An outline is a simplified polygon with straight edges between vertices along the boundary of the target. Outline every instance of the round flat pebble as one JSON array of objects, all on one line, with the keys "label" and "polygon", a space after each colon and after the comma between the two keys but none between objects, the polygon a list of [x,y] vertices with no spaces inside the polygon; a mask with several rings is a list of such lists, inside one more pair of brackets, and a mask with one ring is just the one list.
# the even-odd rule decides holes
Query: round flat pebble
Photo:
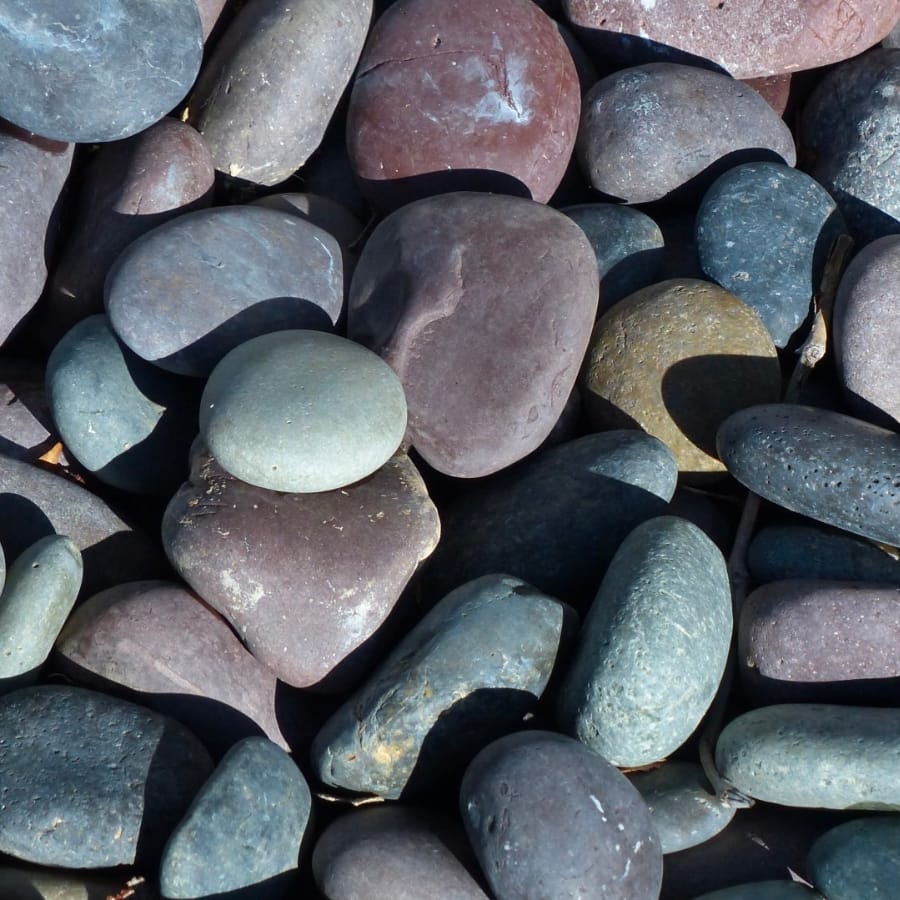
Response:
[{"label": "round flat pebble", "polygon": [[214,369],[203,392],[200,411],[200,431],[213,456],[228,473],[252,485],[283,492],[322,492],[344,487],[372,474],[394,454],[403,438],[408,418],[403,387],[389,366],[374,353],[349,340],[323,332],[291,330],[255,337],[230,352]]},{"label": "round flat pebble", "polygon": [[720,456],[734,478],[762,497],[791,511],[892,546],[900,545],[900,439],[895,432],[828,410],[793,404],[771,404],[742,410],[729,417],[720,427],[717,441]]},{"label": "round flat pebble", "polygon": [[757,313],[730,293],[712,283],[691,279],[672,279],[635,292],[600,317],[593,333],[581,377],[587,415],[596,429],[636,424],[668,445],[683,475],[698,481],[725,471],[716,455],[715,440],[717,428],[731,413],[748,406],[777,400],[780,394],[781,377],[776,348]]},{"label": "round flat pebble", "polygon": [[824,900],[820,894],[803,884],[793,881],[782,880],[776,881],[752,882],[723,889],[698,896],[694,900]]},{"label": "round flat pebble", "polygon": [[715,166],[775,158],[793,166],[797,159],[792,134],[776,112],[753,89],[721,73],[675,63],[652,63],[620,70],[598,81],[585,96],[577,147],[580,163],[596,191],[631,204],[662,199],[701,176],[707,185],[715,176]]},{"label": "round flat pebble", "polygon": [[895,312],[897,283],[900,278],[900,235],[887,235],[863,247],[847,266],[835,297],[833,318],[834,350],[841,383],[848,403],[860,417],[895,429],[900,427],[900,397],[896,388],[900,378],[900,363],[896,355],[896,348],[900,342],[900,326]]},{"label": "round flat pebble", "polygon": [[557,710],[563,728],[616,766],[638,767],[662,760],[684,743],[699,723],[716,694],[728,654],[732,627],[731,594],[723,554],[696,525],[672,516],[662,516],[638,525],[619,546],[584,622],[577,649],[559,690]]},{"label": "round flat pebble", "polygon": [[0,20],[0,80],[17,85],[0,100],[0,116],[30,131],[55,140],[85,143],[122,139],[140,131],[162,118],[185,97],[199,71],[203,47],[201,21],[195,0],[46,0],[36,7],[30,0],[5,0]]},{"label": "round flat pebble", "polygon": [[125,344],[139,356],[171,372],[206,377],[226,353],[253,337],[284,329],[332,329],[341,311],[344,297],[342,256],[339,244],[328,232],[297,216],[254,206],[229,206],[187,213],[138,238],[120,255],[108,275],[105,288],[105,305],[112,327]]},{"label": "round flat pebble", "polygon": [[260,892],[273,891],[272,881],[296,872],[301,844],[311,815],[312,797],[305,779],[290,755],[265,738],[249,737],[233,746],[221,761],[197,794],[185,816],[172,833],[165,847],[160,867],[160,887],[162,896],[168,900],[204,897],[250,888]]},{"label": "round flat pebble", "polygon": [[724,778],[744,793],[756,799],[788,806],[836,809],[900,810],[900,710],[856,706],[794,703],[769,706],[750,711],[729,722],[719,737],[715,752],[716,766]]},{"label": "round flat pebble", "polygon": [[133,863],[138,858],[153,858],[213,768],[211,760],[199,741],[180,724],[129,702],[90,690],[62,685],[27,687],[0,698],[0,769],[4,774],[4,814],[0,822],[0,851],[20,859],[45,865],[73,868],[96,868]]},{"label": "round flat pebble", "polygon": [[530,897],[569,900],[593,896],[617,900],[658,897],[662,878],[662,854],[652,821],[642,798],[623,775],[601,757],[567,736],[543,731],[514,733],[492,743],[479,753],[467,769],[460,789],[460,806],[467,833],[495,897],[501,900]]},{"label": "round flat pebble", "polygon": [[697,246],[701,263],[708,276],[759,312],[777,347],[785,347],[808,319],[814,294],[818,291],[824,265],[832,241],[847,230],[835,201],[817,182],[804,173],[782,164],[764,162],[739,165],[719,177],[705,194],[696,216]]}]

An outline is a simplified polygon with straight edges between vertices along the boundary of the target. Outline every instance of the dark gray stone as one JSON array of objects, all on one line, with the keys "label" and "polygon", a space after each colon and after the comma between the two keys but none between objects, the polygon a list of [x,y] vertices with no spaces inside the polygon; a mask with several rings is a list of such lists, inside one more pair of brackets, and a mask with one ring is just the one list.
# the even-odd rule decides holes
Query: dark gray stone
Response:
[{"label": "dark gray stone", "polygon": [[162,118],[185,97],[198,73],[202,54],[201,20],[194,0],[47,0],[36,7],[30,0],[6,0],[0,18],[0,81],[16,85],[0,99],[0,116],[30,131],[55,140],[87,143],[120,139],[136,133]]},{"label": "dark gray stone", "polygon": [[134,704],[86,689],[60,685],[28,687],[0,698],[0,770],[2,777],[4,810],[0,825],[0,850],[21,859],[45,865],[75,868],[94,868],[134,863],[136,859],[153,859],[212,768],[211,760],[197,739],[180,724]]},{"label": "dark gray stone", "polygon": [[326,784],[389,798],[423,792],[468,762],[477,751],[495,737],[514,729],[543,693],[572,618],[566,606],[516,578],[492,574],[463,585],[440,601],[399,643],[367,682],[328,720],[313,742],[310,759],[317,775]]},{"label": "dark gray stone", "polygon": [[662,878],[662,853],[650,815],[641,797],[625,777],[599,755],[570,738],[556,733],[537,731],[511,734],[490,744],[476,756],[464,775],[460,793],[460,809],[469,838],[496,898],[573,900],[589,897],[623,900],[658,897]]},{"label": "dark gray stone", "polygon": [[248,891],[241,897],[265,897],[275,879],[296,872],[301,844],[310,818],[312,799],[306,781],[291,756],[266,739],[250,737],[236,744],[223,758],[199,792],[182,820],[171,834],[163,853],[160,871],[160,888],[163,897],[172,899],[205,897],[243,889]]},{"label": "dark gray stone", "polygon": [[730,416],[719,428],[717,442],[719,456],[735,478],[760,496],[791,511],[892,546],[900,545],[900,437],[895,432],[828,410],[792,404],[773,404],[747,408]]},{"label": "dark gray stone", "polygon": [[716,694],[728,654],[732,627],[731,593],[723,554],[696,525],[670,515],[639,524],[618,548],[584,623],[574,658],[562,682],[556,704],[563,728],[617,766],[637,767],[662,760],[680,746],[696,728]]},{"label": "dark gray stone", "polygon": [[823,900],[821,895],[805,885],[794,881],[782,880],[773,881],[756,882],[733,886],[699,896],[694,900]]},{"label": "dark gray stone", "polygon": [[817,182],[804,173],[783,164],[762,162],[739,165],[719,177],[704,195],[696,217],[697,244],[700,260],[706,274],[757,311],[779,348],[789,344],[810,315],[813,295],[817,292],[831,242],[847,228],[834,200]]}]

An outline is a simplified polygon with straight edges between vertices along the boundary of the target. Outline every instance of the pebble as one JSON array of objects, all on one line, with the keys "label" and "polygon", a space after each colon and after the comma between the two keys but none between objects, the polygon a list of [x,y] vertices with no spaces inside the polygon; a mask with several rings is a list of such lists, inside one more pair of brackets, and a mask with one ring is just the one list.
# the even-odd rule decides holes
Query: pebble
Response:
[{"label": "pebble", "polygon": [[900,809],[900,710],[840,705],[792,703],[768,706],[742,714],[728,723],[718,739],[715,754],[717,768],[724,778],[744,793],[756,799],[789,806],[833,809],[886,810]]},{"label": "pebble", "polygon": [[519,579],[501,575],[489,575],[464,584],[443,598],[399,641],[379,668],[330,718],[313,741],[310,756],[316,776],[327,785],[392,799],[425,793],[458,768],[466,765],[474,754],[493,739],[513,730],[543,694],[557,657],[573,627],[574,614],[569,608]]},{"label": "pebble", "polygon": [[793,404],[771,404],[749,408],[733,414],[720,427],[717,441],[720,456],[731,474],[750,490],[773,503],[816,520],[892,546],[900,545],[900,459],[897,433],[829,410]]},{"label": "pebble", "polygon": [[593,187],[606,196],[629,203],[646,203],[667,197],[680,188],[683,193],[701,191],[723,170],[740,162],[777,158],[791,166],[797,161],[794,141],[786,124],[761,96],[751,88],[723,74],[691,66],[660,62],[626,68],[600,79],[585,96],[578,142],[579,160]]},{"label": "pebble", "polygon": [[613,559],[585,620],[574,656],[558,691],[557,710],[561,727],[618,767],[638,767],[661,761],[680,747],[694,731],[714,698],[725,667],[732,627],[731,595],[725,561],[719,549],[695,525],[670,515],[643,522],[624,540]]},{"label": "pebble", "polygon": [[697,244],[701,263],[708,276],[759,312],[777,347],[784,348],[797,336],[804,337],[803,327],[810,317],[813,297],[818,291],[826,258],[833,240],[847,228],[833,198],[814,180],[804,173],[783,164],[760,162],[736,166],[719,177],[704,195],[696,218]]},{"label": "pebble", "polygon": [[210,758],[196,738],[180,724],[134,704],[87,689],[56,684],[24,688],[0,698],[0,769],[4,774],[4,814],[0,822],[0,852],[38,864],[71,868],[100,868],[153,859],[213,767]]},{"label": "pebble", "polygon": [[234,745],[221,761],[197,794],[185,816],[173,831],[163,851],[160,869],[161,895],[168,900],[205,897],[246,889],[261,898],[278,887],[284,892],[297,872],[300,849],[311,815],[312,797],[305,779],[290,755],[265,738],[249,737]]},{"label": "pebble", "polygon": [[697,483],[725,472],[725,465],[716,457],[715,438],[720,424],[734,411],[756,404],[775,401],[780,395],[781,377],[776,348],[758,314],[728,291],[708,282],[684,278],[667,280],[634,293],[601,316],[593,333],[580,378],[587,414],[595,429],[614,427],[639,427],[663,441],[672,452],[683,477]]},{"label": "pebble", "polygon": [[446,475],[468,478],[491,474],[525,457],[543,442],[559,418],[574,385],[598,307],[598,271],[595,255],[584,232],[564,214],[528,199],[463,192],[429,198],[405,206],[378,224],[366,243],[354,275],[348,307],[348,336],[380,354],[401,378],[409,407],[408,439],[429,465]]},{"label": "pebble", "polygon": [[403,387],[391,368],[376,354],[345,338],[319,331],[285,330],[251,338],[229,352],[213,369],[202,393],[199,418],[200,434],[224,471],[249,484],[280,492],[324,492],[345,487],[373,474],[397,451],[406,430],[407,410]]},{"label": "pebble", "polygon": [[726,888],[699,896],[695,900],[805,900],[823,900],[821,895],[807,886],[795,881],[780,880],[749,883]]},{"label": "pebble", "polygon": [[502,737],[481,750],[465,772],[460,792],[460,807],[468,836],[495,897],[501,900],[529,897],[545,897],[564,900],[593,896],[617,900],[658,897],[662,878],[662,854],[651,817],[640,795],[624,776],[599,755],[564,735],[543,731],[527,731]]},{"label": "pebble", "polygon": [[[0,32],[0,80],[17,85],[0,100],[0,116],[31,132],[54,140],[87,143],[124,139],[159,121],[186,96],[199,70],[203,48],[201,22],[195,0],[149,0],[127,4],[117,0],[47,0],[36,9],[30,0],[7,0],[3,9],[4,26]],[[52,80],[53,91],[46,90]]]},{"label": "pebble", "polygon": [[112,327],[121,340],[140,357],[177,374],[206,377],[226,353],[253,337],[283,329],[332,329],[340,314],[344,293],[340,246],[330,234],[297,216],[252,206],[231,206],[190,212],[166,223],[137,239],[118,257],[106,280],[105,305]]}]

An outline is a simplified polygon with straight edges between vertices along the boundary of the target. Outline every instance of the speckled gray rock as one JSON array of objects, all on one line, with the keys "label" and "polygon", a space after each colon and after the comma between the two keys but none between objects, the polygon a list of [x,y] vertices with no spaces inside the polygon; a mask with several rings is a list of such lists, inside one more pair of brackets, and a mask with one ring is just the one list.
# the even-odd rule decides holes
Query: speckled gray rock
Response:
[{"label": "speckled gray rock", "polygon": [[794,512],[892,546],[900,546],[900,438],[895,432],[828,410],[792,404],[774,404],[748,408],[730,416],[719,428],[717,443],[719,455],[732,475],[756,494]]},{"label": "speckled gray rock", "polygon": [[857,243],[862,246],[883,235],[900,232],[900,177],[892,160],[900,146],[900,111],[895,96],[900,88],[900,48],[879,48],[839,64],[822,79],[806,103],[800,124],[798,143],[808,171],[837,201]]},{"label": "speckled gray rock", "polygon": [[750,542],[747,553],[747,566],[754,580],[762,583],[794,578],[877,582],[900,584],[900,562],[876,545],[848,534],[805,525],[773,525],[761,528]]},{"label": "speckled gray rock", "polygon": [[851,261],[843,275],[835,298],[833,318],[834,352],[841,383],[850,406],[860,417],[895,429],[900,427],[900,397],[896,388],[900,380],[900,363],[896,351],[900,341],[900,318],[896,314],[896,285],[900,277],[900,235],[887,235],[865,246]]},{"label": "speckled gray rock", "polygon": [[460,791],[460,806],[467,833],[495,897],[499,900],[575,900],[586,897],[601,897],[611,900],[658,897],[662,878],[662,856],[657,836],[644,801],[626,778],[604,759],[565,735],[542,731],[512,733],[485,747],[467,768]]},{"label": "speckled gray rock", "polygon": [[199,70],[202,52],[202,28],[195,0],[48,0],[37,7],[28,0],[6,0],[0,20],[0,80],[16,84],[16,90],[6,92],[0,103],[0,116],[28,130],[51,139],[85,143],[116,140],[137,133],[162,118],[185,97]]},{"label": "speckled gray rock", "polygon": [[729,722],[719,737],[715,752],[716,764],[720,773],[739,790],[756,799],[788,806],[845,809],[900,810],[900,709],[817,704],[782,704],[755,709]]},{"label": "speckled gray rock", "polygon": [[658,836],[663,854],[677,852],[710,839],[728,825],[735,813],[735,808],[719,803],[701,767],[698,763],[677,760],[664,762],[660,767],[647,771],[630,773],[629,779],[645,801]]},{"label": "speckled gray rock", "polygon": [[720,176],[706,192],[697,212],[696,227],[699,258],[706,274],[757,311],[778,347],[785,347],[809,317],[813,296],[818,290],[825,261],[832,241],[847,228],[833,198],[813,178],[784,164],[761,162],[739,165]]},{"label": "speckled gray rock", "polygon": [[265,738],[246,738],[230,749],[198,793],[184,817],[172,833],[163,852],[160,870],[160,889],[163,897],[172,899],[205,897],[255,887],[261,898],[273,885],[263,883],[297,870],[301,843],[310,817],[312,800],[309,788],[297,765],[287,753]]},{"label": "speckled gray rock", "polygon": [[199,419],[201,436],[223,469],[248,484],[283,492],[321,492],[341,488],[367,477],[383,465],[398,448],[406,430],[407,412],[403,387],[391,368],[375,353],[347,339],[322,332],[291,330],[254,337],[228,353],[213,370],[203,391]]},{"label": "speckled gray rock", "polygon": [[344,296],[340,246],[332,235],[300,217],[256,206],[230,206],[187,213],[152,230],[129,245],[110,270],[105,286],[105,302],[111,325],[123,342],[141,357],[178,374],[206,377],[227,352],[253,337],[278,330],[313,328],[331,330],[341,311]]},{"label": "speckled gray rock", "polygon": [[588,237],[597,258],[600,277],[600,309],[604,310],[629,294],[658,280],[664,256],[664,239],[658,225],[646,214],[626,206],[608,203],[592,203],[562,208],[561,211],[578,224]]},{"label": "speckled gray rock", "polygon": [[562,643],[573,623],[568,608],[517,578],[491,574],[467,583],[447,595],[398,643],[385,661],[354,695],[328,720],[313,742],[310,759],[318,777],[326,784],[391,798],[423,792],[470,760],[472,755],[491,740],[514,729],[544,691]]},{"label": "speckled gray rock", "polygon": [[664,759],[690,736],[715,696],[725,666],[732,628],[731,595],[724,558],[719,550],[697,526],[676,517],[662,516],[642,523],[620,544],[585,620],[573,660],[560,688],[557,713],[564,729],[617,766],[641,766]]},{"label": "speckled gray rock", "polygon": [[723,74],[691,66],[660,62],[630,67],[601,79],[585,96],[576,152],[592,186],[605,195],[631,203],[657,201],[703,176],[704,187],[713,179],[716,165],[779,157],[790,166],[797,162],[792,134],[778,115],[755,90]]},{"label": "speckled gray rock", "polygon": [[46,659],[76,600],[82,581],[83,566],[80,552],[71,540],[64,536],[54,535],[39,540],[20,555],[7,573],[0,598],[0,691],[4,681],[34,672]]},{"label": "speckled gray rock", "polygon": [[698,896],[694,900],[823,900],[822,895],[803,884],[794,881],[782,880],[776,881],[752,882],[723,889]]},{"label": "speckled gray rock", "polygon": [[0,850],[17,858],[46,865],[76,868],[95,868],[133,863],[137,857],[152,860],[213,767],[210,758],[195,737],[180,724],[129,702],[81,688],[59,685],[28,687],[0,698],[0,769],[3,773],[4,814],[0,822]]},{"label": "speckled gray rock", "polygon": [[871,900],[875,898],[889,898],[895,896],[900,875],[900,856],[897,851],[900,841],[900,815],[885,815],[876,817],[855,820],[839,825],[822,835],[811,848],[807,861],[810,878],[829,900]]},{"label": "speckled gray rock", "polygon": [[48,402],[60,437],[76,460],[103,482],[134,493],[171,493],[188,472],[188,450],[196,435],[199,392],[191,380],[168,373],[135,355],[112,332],[105,314],[87,317],[72,328],[55,347],[47,362],[46,385]]},{"label": "speckled gray rock", "polygon": [[242,8],[227,29],[203,69],[191,98],[192,119],[212,152],[217,170],[258,184],[276,185],[302,166],[319,145],[362,51],[372,13],[372,0],[262,0]]},{"label": "speckled gray rock", "polygon": [[427,567],[425,578],[430,590],[439,596],[463,582],[493,572],[507,572],[555,596],[583,607],[594,597],[605,570],[622,540],[636,525],[650,517],[663,514],[676,486],[677,469],[670,451],[661,441],[638,430],[598,432],[542,451],[518,467],[493,477],[473,492],[442,508],[442,538]]}]

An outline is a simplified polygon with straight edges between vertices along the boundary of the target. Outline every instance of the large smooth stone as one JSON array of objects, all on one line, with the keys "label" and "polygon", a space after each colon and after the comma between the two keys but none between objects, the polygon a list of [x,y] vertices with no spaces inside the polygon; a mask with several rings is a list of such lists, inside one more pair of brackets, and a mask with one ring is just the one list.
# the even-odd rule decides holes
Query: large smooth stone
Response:
[{"label": "large smooth stone", "polygon": [[493,574],[465,584],[448,594],[398,643],[384,662],[356,693],[326,722],[312,744],[311,761],[317,775],[325,784],[393,799],[425,791],[463,765],[490,740],[515,729],[543,693],[560,649],[572,626],[572,610],[517,578]]},{"label": "large smooth stone", "polygon": [[879,48],[838,65],[822,79],[805,105],[799,127],[798,142],[808,171],[836,200],[860,247],[881,236],[900,232],[900,179],[893,159],[899,148],[900,110],[894,97],[900,89],[900,49]]},{"label": "large smooth stone", "polygon": [[715,752],[716,764],[720,773],[739,790],[756,799],[796,807],[887,810],[900,809],[900,709],[798,703],[769,706],[750,711],[729,722],[719,737]]},{"label": "large smooth stone", "polygon": [[193,898],[215,896],[242,889],[255,890],[260,898],[273,889],[273,882],[286,882],[297,871],[300,848],[311,814],[312,798],[306,781],[292,757],[267,739],[250,737],[232,747],[197,794],[185,816],[172,833],[163,852],[160,870],[160,890],[164,898]]},{"label": "large smooth stone", "polygon": [[784,880],[774,881],[753,882],[726,888],[699,896],[695,900],[823,900],[822,895],[799,882]]},{"label": "large smooth stone", "polygon": [[720,427],[717,441],[719,454],[731,474],[753,492],[789,510],[894,547],[900,544],[900,439],[896,433],[830,410],[792,404],[771,404],[742,410],[729,417]]},{"label": "large smooth stone", "polygon": [[623,541],[610,564],[597,595],[585,619],[574,658],[562,682],[556,704],[563,728],[616,766],[638,767],[662,760],[680,746],[696,728],[716,694],[725,667],[732,630],[731,593],[723,554],[696,525],[670,515],[643,522]]},{"label": "large smooth stone", "polygon": [[331,673],[338,679],[347,668],[369,664],[383,646],[369,640],[389,614],[417,566],[435,548],[440,528],[437,512],[413,463],[404,455],[397,455],[371,477],[346,489],[314,494],[284,494],[250,486],[224,473],[202,448],[197,448],[191,478],[168,504],[162,523],[163,545],[177,571],[200,596],[225,616],[255,656],[286,682],[300,688],[314,685]]},{"label": "large smooth stone", "polygon": [[407,410],[403,387],[391,368],[376,354],[347,339],[323,332],[288,330],[252,338],[227,354],[212,371],[202,394],[199,421],[201,435],[222,468],[240,480],[270,490],[288,492],[321,492],[342,488],[371,475],[397,451],[406,430]]},{"label": "large smooth stone", "polygon": [[207,60],[191,97],[191,119],[209,147],[218,170],[256,184],[274,185],[290,177],[317,150],[362,52],[372,14],[372,0],[263,0],[241,8]]},{"label": "large smooth stone", "polygon": [[36,7],[30,0],[5,0],[0,18],[0,80],[16,86],[0,99],[0,116],[32,132],[56,140],[86,143],[117,140],[138,133],[163,117],[185,97],[199,70],[202,52],[201,20],[194,0],[46,0]]},{"label": "large smooth stone", "polygon": [[900,427],[900,397],[896,388],[900,380],[900,362],[895,355],[900,339],[900,320],[895,311],[896,285],[900,279],[900,235],[888,235],[865,246],[851,261],[843,275],[835,298],[833,318],[834,350],[841,383],[850,406],[860,417],[895,429]]},{"label": "large smooth stone", "polygon": [[900,815],[885,815],[877,817],[853,820],[835,827],[820,837],[809,850],[808,863],[811,879],[829,900],[870,900],[874,898],[889,898],[896,894],[900,873],[900,855],[896,852],[900,842]]},{"label": "large smooth stone", "polygon": [[189,448],[196,434],[199,399],[194,383],[164,371],[135,355],[116,338],[105,315],[93,315],[76,324],[55,347],[47,362],[46,391],[53,419],[63,442],[76,460],[101,481],[119,489],[142,494],[171,492],[187,474]]},{"label": "large smooth stone", "polygon": [[365,192],[377,206],[389,208],[435,193],[464,190],[498,190],[547,202],[560,184],[573,149],[578,127],[580,89],[576,68],[566,44],[550,18],[526,0],[494,0],[493,5],[467,0],[448,4],[440,0],[404,0],[385,11],[373,27],[353,82],[347,116],[347,145],[353,169]]},{"label": "large smooth stone", "polygon": [[583,607],[594,597],[605,570],[622,540],[642,521],[664,513],[677,484],[677,467],[669,450],[660,440],[635,430],[599,432],[540,451],[519,466],[498,475],[442,509],[442,538],[427,565],[425,578],[430,592],[440,595],[463,582],[493,572],[505,572],[520,578],[551,594]]},{"label": "large smooth stone", "polygon": [[721,73],[675,63],[652,63],[623,69],[600,80],[584,97],[577,151],[582,166],[594,188],[609,197],[632,203],[656,201],[687,185],[707,186],[719,172],[739,162],[776,158],[794,166],[796,153],[790,130],[778,115],[755,90]]},{"label": "large smooth stone", "polygon": [[21,689],[0,699],[0,770],[3,774],[4,815],[0,820],[0,851],[30,862],[73,868],[94,868],[133,863],[137,858],[152,859],[212,769],[211,759],[196,738],[180,724],[129,702],[81,688],[59,685],[48,685]]},{"label": "large smooth stone", "polygon": [[643,800],[627,779],[604,759],[572,739],[556,733],[537,731],[510,735],[493,742],[478,754],[466,771],[460,793],[460,806],[467,833],[491,888],[498,900],[553,898],[560,900],[594,897],[622,900],[658,897],[662,878],[662,855],[654,826]]},{"label": "large smooth stone", "polygon": [[708,282],[684,278],[665,281],[633,293],[600,317],[592,335],[581,377],[586,411],[595,428],[638,426],[663,441],[672,451],[681,473],[697,481],[724,472],[725,468],[716,455],[715,440],[718,426],[733,412],[755,404],[775,401],[780,397],[781,375],[775,345],[757,313],[729,292]]},{"label": "large smooth stone", "polygon": [[492,473],[521,459],[542,444],[560,417],[577,376],[597,309],[598,277],[596,258],[584,232],[565,215],[533,201],[491,194],[453,193],[409,204],[382,221],[367,241],[354,274],[349,302],[348,336],[379,353],[398,374],[404,386],[409,410],[408,438],[432,467],[456,477],[476,477]]},{"label": "large smooth stone", "polygon": [[777,346],[785,348],[809,317],[814,294],[818,291],[827,254],[834,239],[847,230],[834,199],[814,180],[806,174],[781,164],[762,162],[739,165],[719,177],[707,191],[696,215],[697,245],[701,263],[707,275],[758,312]]},{"label": "large smooth stone", "polygon": [[423,897],[434,897],[443,900],[486,900],[486,895],[458,858],[465,845],[465,838],[454,821],[411,807],[382,805],[378,807],[360,809],[341,816],[322,832],[313,850],[312,867],[317,886],[331,900],[354,900],[361,897],[390,897],[394,900],[419,900]]},{"label": "large smooth stone", "polygon": [[132,242],[117,260],[106,279],[105,302],[111,325],[119,337],[139,356],[171,372],[206,377],[227,352],[253,337],[284,329],[333,329],[343,306],[343,271],[340,246],[331,234],[296,216],[254,206],[232,206],[190,212],[162,225]]},{"label": "large smooth stone", "polygon": [[900,587],[866,583],[795,580],[768,583],[752,592],[742,604],[738,633],[738,658],[744,687],[757,704],[795,702],[845,703],[863,705],[889,704],[900,707],[900,660],[896,651],[900,643]]},{"label": "large smooth stone", "polygon": [[286,750],[291,731],[279,701],[276,676],[246,650],[224,620],[180,584],[160,580],[124,583],[99,593],[80,603],[65,625],[56,643],[56,664],[68,676],[98,690],[135,692],[140,703],[186,724],[214,752],[220,755],[239,739],[261,733]]}]

